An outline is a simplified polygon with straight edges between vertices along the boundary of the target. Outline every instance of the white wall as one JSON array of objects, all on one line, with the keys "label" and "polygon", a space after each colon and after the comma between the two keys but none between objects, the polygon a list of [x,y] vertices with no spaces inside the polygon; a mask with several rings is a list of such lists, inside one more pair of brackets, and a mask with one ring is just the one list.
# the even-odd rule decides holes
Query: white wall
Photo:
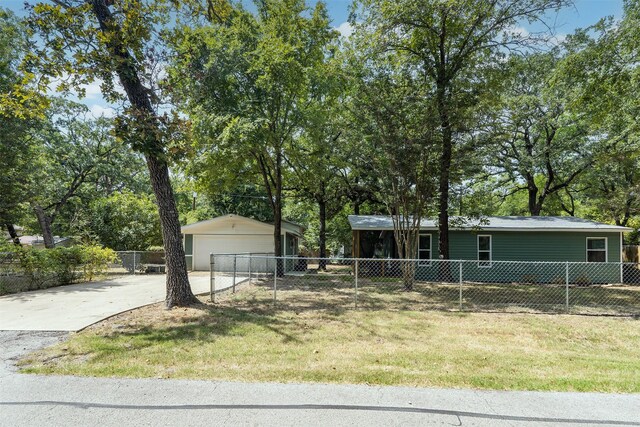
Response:
[{"label": "white wall", "polygon": [[273,236],[269,235],[237,235],[194,235],[194,242],[193,246],[194,254],[194,270],[209,270],[210,253],[219,254],[225,253],[236,254],[253,252],[274,253]]}]

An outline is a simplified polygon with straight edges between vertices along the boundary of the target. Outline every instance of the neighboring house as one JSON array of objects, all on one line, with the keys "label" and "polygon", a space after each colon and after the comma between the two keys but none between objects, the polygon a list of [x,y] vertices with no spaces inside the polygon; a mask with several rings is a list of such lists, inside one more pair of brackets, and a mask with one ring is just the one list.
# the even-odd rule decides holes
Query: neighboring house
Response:
[{"label": "neighboring house", "polygon": [[[19,236],[20,244],[24,247],[32,247],[41,249],[45,248],[43,236],[33,235],[27,236]],[[73,245],[73,239],[68,237],[54,236],[54,247],[68,247]],[[7,241],[11,241],[10,237],[6,236]]]},{"label": "neighboring house", "polygon": [[[21,233],[25,230],[21,226],[13,225],[14,229],[18,235],[20,243],[23,247],[32,247],[41,249],[45,248],[43,236],[35,235],[31,235],[25,236]],[[72,246],[74,242],[72,238],[67,237],[53,236],[55,247],[67,247]],[[4,230],[4,238],[7,242],[13,243],[8,231]]]},{"label": "neighboring house", "polygon": [[[31,246],[35,248],[45,248],[43,236],[23,236],[19,237],[22,246]],[[54,247],[67,247],[72,246],[74,242],[72,238],[68,237],[53,236],[54,243]]]},{"label": "neighboring house", "polygon": [[[197,270],[210,270],[210,254],[242,254],[251,253],[274,254],[274,225],[237,215],[231,214],[183,226],[181,230],[183,237],[188,269]],[[281,234],[283,254],[288,256],[297,255],[299,242],[303,232],[303,227],[292,222],[282,220],[281,227]]]},{"label": "neighboring house", "polygon": [[[6,228],[6,227],[3,223],[0,227],[6,238],[10,238],[10,235]],[[13,227],[17,234],[21,234],[23,232],[24,228],[20,226],[14,224]]]},{"label": "neighboring house", "polygon": [[[511,273],[507,274],[501,270],[514,269],[513,265],[501,264],[493,261],[533,261],[556,262],[598,262],[621,263],[623,234],[632,230],[631,228],[605,224],[573,217],[486,217],[476,223],[451,228],[449,235],[451,260],[470,260],[477,261],[464,266],[474,270],[465,276],[475,276],[480,280],[490,276],[496,280],[502,277],[506,281],[514,280]],[[393,223],[390,216],[351,215],[349,219],[353,233],[352,256],[359,258],[399,258],[393,232]],[[421,223],[418,256],[420,260],[420,274],[426,275],[435,263],[429,260],[439,259],[437,222],[424,219]],[[540,281],[558,281],[563,277],[558,265],[547,267],[546,279]],[[599,269],[610,269],[613,278],[620,279],[622,269],[616,264],[609,267],[599,267]],[[452,224],[459,220],[452,217]]]}]

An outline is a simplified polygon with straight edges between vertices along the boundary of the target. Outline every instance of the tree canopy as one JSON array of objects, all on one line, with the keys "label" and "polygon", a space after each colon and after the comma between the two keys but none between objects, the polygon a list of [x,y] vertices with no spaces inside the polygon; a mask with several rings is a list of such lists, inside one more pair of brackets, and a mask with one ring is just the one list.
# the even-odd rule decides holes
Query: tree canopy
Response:
[{"label": "tree canopy", "polygon": [[[448,258],[448,229],[455,224],[450,216],[473,217],[491,215],[573,215],[636,227],[640,226],[640,101],[636,95],[640,88],[640,1],[626,0],[621,19],[607,17],[558,41],[548,14],[571,5],[569,0],[356,0],[352,6],[352,35],[343,38],[332,26],[325,3],[300,0],[257,0],[253,3],[222,0],[58,0],[32,4],[23,20],[0,8],[0,223],[15,241],[17,224],[43,236],[51,247],[53,235],[64,235],[122,250],[141,250],[162,244],[167,254],[167,305],[187,305],[196,301],[189,289],[180,225],[231,212],[274,224],[274,252],[282,255],[280,222],[290,218],[306,225],[304,249],[309,256],[349,253],[350,236],[348,214],[391,214],[398,255],[415,258],[421,218],[438,217],[440,255]],[[103,98],[115,108],[115,118],[93,117],[81,101],[88,84],[99,85]],[[516,27],[536,22],[543,32],[518,31]]]}]

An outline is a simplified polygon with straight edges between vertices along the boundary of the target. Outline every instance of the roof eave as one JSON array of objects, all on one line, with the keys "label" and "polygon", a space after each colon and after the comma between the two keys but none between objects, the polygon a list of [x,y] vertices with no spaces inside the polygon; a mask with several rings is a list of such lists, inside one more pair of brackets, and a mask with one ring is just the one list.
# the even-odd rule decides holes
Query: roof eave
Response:
[{"label": "roof eave", "polygon": [[[554,228],[550,227],[546,228],[515,228],[493,227],[474,227],[462,228],[457,227],[449,229],[452,231],[458,231],[497,232],[501,231],[522,232],[543,232],[547,231],[562,232],[630,232],[634,229],[627,227],[605,228]],[[379,227],[375,228],[363,227],[352,227],[352,231],[393,231],[393,227]],[[438,231],[438,227],[421,227],[420,231]]]}]

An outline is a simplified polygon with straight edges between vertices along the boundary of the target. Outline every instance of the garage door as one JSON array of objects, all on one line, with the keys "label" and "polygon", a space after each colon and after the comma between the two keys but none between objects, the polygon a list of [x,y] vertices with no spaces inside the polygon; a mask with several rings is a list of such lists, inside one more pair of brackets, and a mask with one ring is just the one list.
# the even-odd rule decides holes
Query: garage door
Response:
[{"label": "garage door", "polygon": [[193,244],[194,254],[194,265],[196,270],[209,270],[209,254],[212,253],[216,254],[261,252],[266,253],[273,252],[273,235],[195,235]]}]

